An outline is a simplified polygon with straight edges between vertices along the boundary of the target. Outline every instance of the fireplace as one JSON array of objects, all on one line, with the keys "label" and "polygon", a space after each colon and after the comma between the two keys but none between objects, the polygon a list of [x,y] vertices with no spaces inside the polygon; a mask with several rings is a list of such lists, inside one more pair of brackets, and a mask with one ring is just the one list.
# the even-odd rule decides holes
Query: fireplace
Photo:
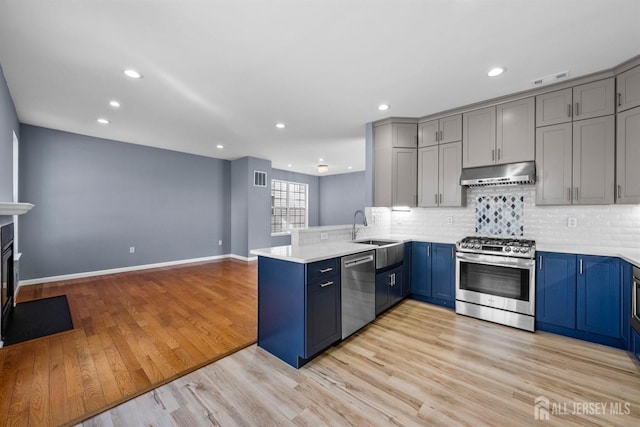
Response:
[{"label": "fireplace", "polygon": [[14,231],[13,224],[8,224],[0,228],[0,237],[1,259],[0,269],[1,277],[1,319],[0,338],[4,338],[9,314],[13,307],[14,292],[15,284],[14,262],[13,249],[13,243]]}]

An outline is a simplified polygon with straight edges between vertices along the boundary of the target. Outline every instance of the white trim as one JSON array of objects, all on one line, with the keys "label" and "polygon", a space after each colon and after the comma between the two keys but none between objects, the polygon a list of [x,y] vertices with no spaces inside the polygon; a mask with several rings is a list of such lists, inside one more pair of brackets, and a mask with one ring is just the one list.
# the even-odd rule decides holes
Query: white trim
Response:
[{"label": "white trim", "polygon": [[65,275],[47,277],[25,280],[20,280],[16,290],[23,286],[68,280],[120,273],[165,267],[193,263],[203,262],[228,258],[240,260],[249,262],[258,259],[254,257],[247,258],[232,254],[221,255],[181,260],[150,264],[141,265],[110,269],[77,273]]}]

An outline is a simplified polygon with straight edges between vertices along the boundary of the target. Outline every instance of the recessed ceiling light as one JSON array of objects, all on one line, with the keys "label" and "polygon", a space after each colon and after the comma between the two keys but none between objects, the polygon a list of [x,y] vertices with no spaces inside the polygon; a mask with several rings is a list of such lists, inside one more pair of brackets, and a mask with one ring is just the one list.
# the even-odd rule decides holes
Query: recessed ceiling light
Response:
[{"label": "recessed ceiling light", "polygon": [[215,148],[219,149],[223,149],[225,147],[221,144],[219,144],[215,146],[217,147]]},{"label": "recessed ceiling light", "polygon": [[390,107],[390,105],[386,104],[382,104],[378,106],[378,110],[383,111],[385,111],[389,109]]},{"label": "recessed ceiling light", "polygon": [[110,106],[115,108],[119,108],[121,105],[118,101],[114,100],[110,101],[109,104]]},{"label": "recessed ceiling light", "polygon": [[318,161],[320,162],[324,162],[324,159],[323,158],[319,158]]},{"label": "recessed ceiling light", "polygon": [[126,69],[125,71],[124,69],[124,74],[131,78],[135,79],[139,79],[143,77],[142,76],[140,73],[133,69]]},{"label": "recessed ceiling light", "polygon": [[348,166],[348,170],[352,170],[352,166]]},{"label": "recessed ceiling light", "polygon": [[109,124],[110,122],[110,121],[104,118],[98,118],[97,121],[98,123],[103,124]]},{"label": "recessed ceiling light", "polygon": [[488,76],[493,77],[497,76],[503,73],[506,69],[506,68],[499,67],[495,67],[488,72]]},{"label": "recessed ceiling light", "polygon": [[287,167],[292,167],[292,164],[288,164]]},{"label": "recessed ceiling light", "polygon": [[275,126],[280,129],[283,129],[287,126],[283,123],[277,123]]}]

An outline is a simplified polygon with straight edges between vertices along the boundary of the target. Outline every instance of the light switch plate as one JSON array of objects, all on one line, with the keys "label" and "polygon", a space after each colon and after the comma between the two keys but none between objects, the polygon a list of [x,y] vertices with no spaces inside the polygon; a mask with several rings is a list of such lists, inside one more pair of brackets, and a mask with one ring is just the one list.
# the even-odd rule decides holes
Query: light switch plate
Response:
[{"label": "light switch plate", "polygon": [[577,218],[573,217],[569,217],[567,226],[573,228],[577,227]]},{"label": "light switch plate", "polygon": [[448,225],[452,225],[453,223],[453,218],[451,217],[447,217],[447,223]]}]

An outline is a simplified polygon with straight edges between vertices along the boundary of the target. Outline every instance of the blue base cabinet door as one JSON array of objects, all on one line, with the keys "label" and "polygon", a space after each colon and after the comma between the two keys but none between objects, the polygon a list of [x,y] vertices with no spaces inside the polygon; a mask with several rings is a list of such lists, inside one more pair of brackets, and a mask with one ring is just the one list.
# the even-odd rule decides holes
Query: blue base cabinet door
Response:
[{"label": "blue base cabinet door", "polygon": [[388,270],[384,271],[376,275],[376,291],[375,295],[376,315],[380,314],[403,299],[402,293],[403,273],[403,266],[399,266]]},{"label": "blue base cabinet door", "polygon": [[411,294],[427,297],[431,297],[431,244],[422,242],[414,242],[412,247],[411,278]]},{"label": "blue base cabinet door", "polygon": [[552,325],[574,329],[576,324],[576,256],[571,254],[538,252],[536,279],[537,292],[536,309],[536,322],[542,322]]},{"label": "blue base cabinet door", "polygon": [[402,283],[401,290],[402,298],[407,297],[411,292],[411,283],[412,261],[412,243],[404,243],[404,255],[403,266]]},{"label": "blue base cabinet door", "polygon": [[431,266],[432,274],[432,297],[451,302],[455,300],[455,249],[454,245],[446,244],[432,244],[433,257]]},{"label": "blue base cabinet door", "polygon": [[577,328],[583,331],[616,338],[622,338],[622,310],[621,298],[622,294],[620,276],[620,262],[618,258],[580,255],[578,262],[577,291]]},{"label": "blue base cabinet door", "polygon": [[320,281],[315,281],[307,285],[306,318],[306,349],[305,356],[310,357],[326,348],[341,338],[341,298],[339,276],[326,278]]}]

